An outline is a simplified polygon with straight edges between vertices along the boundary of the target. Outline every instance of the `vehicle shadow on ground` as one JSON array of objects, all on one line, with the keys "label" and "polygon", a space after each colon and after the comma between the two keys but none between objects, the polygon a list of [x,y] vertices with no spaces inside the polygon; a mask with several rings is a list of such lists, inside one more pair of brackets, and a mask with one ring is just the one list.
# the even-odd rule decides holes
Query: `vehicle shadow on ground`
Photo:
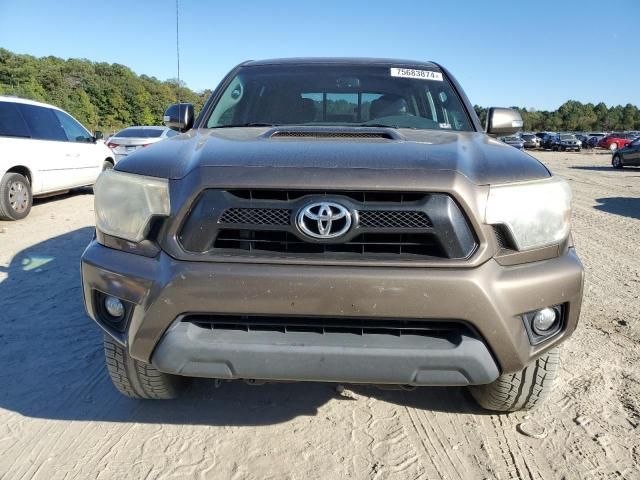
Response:
[{"label": "vehicle shadow on ground", "polygon": [[50,196],[35,198],[33,200],[33,205],[36,206],[46,204],[53,201],[58,201],[66,199],[74,196],[85,195],[93,195],[93,187],[80,187],[66,192],[55,194]]},{"label": "vehicle shadow on ground", "polygon": [[[628,169],[616,169],[611,166],[571,166],[568,168],[572,169],[592,171],[606,171],[624,174],[635,173],[634,170]],[[636,173],[640,173],[640,170],[635,172]]]},{"label": "vehicle shadow on ground", "polygon": [[595,200],[599,203],[594,208],[601,211],[631,218],[640,219],[640,198],[620,197],[611,197],[607,198],[600,198]]},{"label": "vehicle shadow on ground", "polygon": [[137,401],[125,398],[115,391],[105,371],[101,332],[86,315],[82,302],[79,262],[82,251],[92,238],[94,229],[87,227],[58,236],[23,250],[14,257],[8,267],[0,267],[6,278],[0,281],[0,383],[0,408],[30,417],[64,420],[223,425],[264,425],[284,422],[298,416],[315,416],[320,407],[332,399],[340,399],[351,403],[359,395],[370,396],[387,402],[430,410],[465,413],[481,413],[462,388],[425,388],[412,391],[383,391],[373,387],[354,386],[339,394],[335,385],[316,383],[278,383],[252,387],[242,382],[227,382],[217,389],[214,381],[196,380],[181,399],[167,402]]}]

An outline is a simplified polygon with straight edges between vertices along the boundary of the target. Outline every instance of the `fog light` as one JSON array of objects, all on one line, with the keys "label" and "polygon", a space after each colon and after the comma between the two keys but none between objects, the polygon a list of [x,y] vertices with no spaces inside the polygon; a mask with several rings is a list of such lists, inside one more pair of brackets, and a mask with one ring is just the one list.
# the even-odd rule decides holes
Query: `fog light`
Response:
[{"label": "fog light", "polygon": [[107,296],[104,302],[105,309],[109,315],[117,319],[122,318],[125,312],[125,308],[122,302],[118,298],[111,296]]},{"label": "fog light", "polygon": [[556,310],[551,308],[545,308],[535,313],[532,322],[532,327],[535,333],[539,335],[545,335],[555,324],[558,318]]}]

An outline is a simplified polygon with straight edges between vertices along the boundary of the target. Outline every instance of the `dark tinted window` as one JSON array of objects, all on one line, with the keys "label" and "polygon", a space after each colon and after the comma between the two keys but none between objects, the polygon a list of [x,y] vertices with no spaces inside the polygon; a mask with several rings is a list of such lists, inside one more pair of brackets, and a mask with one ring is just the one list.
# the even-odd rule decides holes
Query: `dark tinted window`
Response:
[{"label": "dark tinted window", "polygon": [[26,104],[17,104],[20,111],[31,132],[31,137],[35,139],[63,141],[67,141],[66,135],[58,119],[52,109]]},{"label": "dark tinted window", "polygon": [[30,137],[30,134],[26,125],[15,103],[7,102],[0,102],[0,136],[19,137]]},{"label": "dark tinted window", "polygon": [[132,128],[128,128],[121,131],[114,135],[114,137],[127,138],[157,138],[161,136],[163,131],[162,129],[150,129]]},{"label": "dark tinted window", "polygon": [[67,139],[72,142],[87,143],[93,142],[93,138],[85,128],[78,122],[69,115],[62,111],[54,110],[54,113],[65,131]]}]

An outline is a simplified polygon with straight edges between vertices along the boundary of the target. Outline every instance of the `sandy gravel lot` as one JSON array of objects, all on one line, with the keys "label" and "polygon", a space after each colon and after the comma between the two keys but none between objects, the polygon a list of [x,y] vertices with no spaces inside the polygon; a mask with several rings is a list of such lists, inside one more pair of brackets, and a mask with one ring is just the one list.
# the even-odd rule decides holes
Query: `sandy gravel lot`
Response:
[{"label": "sandy gravel lot", "polygon": [[[89,191],[38,202],[26,221],[0,223],[0,480],[37,479],[251,479],[256,478],[291,479],[341,478],[468,479],[640,478],[640,168],[615,171],[609,168],[609,154],[536,153],[552,170],[570,180],[575,195],[573,232],[578,250],[587,270],[586,297],[579,331],[563,346],[561,379],[548,404],[535,412],[491,416],[477,409],[464,389],[431,388],[408,392],[349,386],[339,394],[335,386],[319,384],[289,384],[254,387],[236,382],[215,390],[212,382],[198,381],[180,401],[142,403],[118,396],[104,370],[101,334],[85,315],[80,294],[79,257],[92,235],[93,197]],[[521,432],[537,432],[536,439]]]}]

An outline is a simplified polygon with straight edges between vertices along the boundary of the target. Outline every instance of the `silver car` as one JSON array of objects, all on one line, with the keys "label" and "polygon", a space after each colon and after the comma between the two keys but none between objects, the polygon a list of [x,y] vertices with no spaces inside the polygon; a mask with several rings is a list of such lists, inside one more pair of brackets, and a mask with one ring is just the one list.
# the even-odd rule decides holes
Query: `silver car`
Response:
[{"label": "silver car", "polygon": [[531,149],[536,148],[536,149],[540,147],[540,138],[538,137],[534,134],[523,133],[520,137],[524,143],[524,148]]},{"label": "silver car", "polygon": [[133,126],[124,129],[118,132],[108,139],[107,146],[112,150],[116,157],[116,162],[124,158],[135,151],[173,136],[178,133],[164,126]]}]

